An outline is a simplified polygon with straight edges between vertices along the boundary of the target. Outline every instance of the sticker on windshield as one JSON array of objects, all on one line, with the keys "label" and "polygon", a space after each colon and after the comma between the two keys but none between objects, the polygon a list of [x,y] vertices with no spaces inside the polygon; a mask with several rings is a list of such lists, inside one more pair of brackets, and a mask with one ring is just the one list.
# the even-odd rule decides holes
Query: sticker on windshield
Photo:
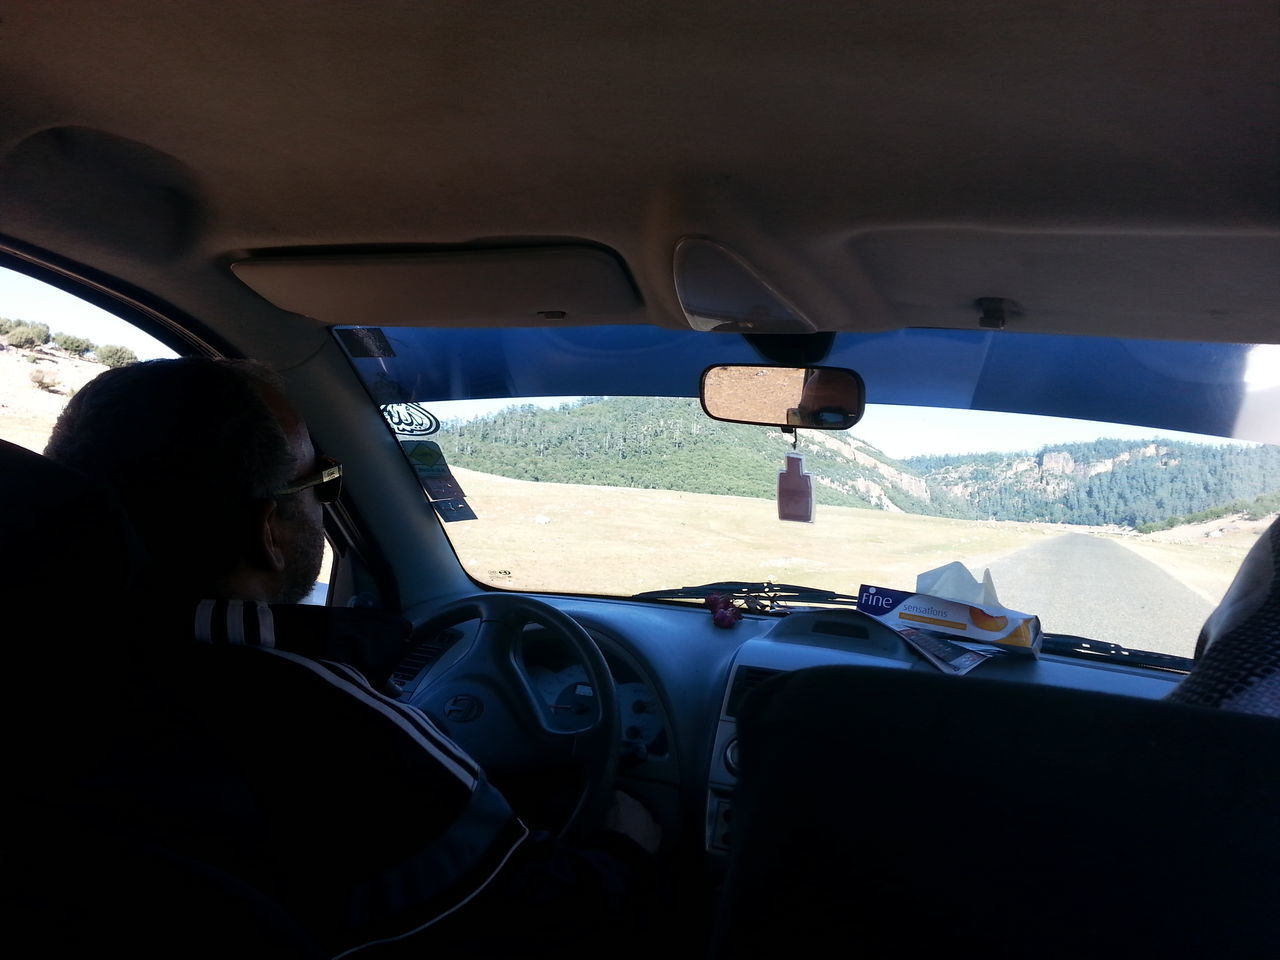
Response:
[{"label": "sticker on windshield", "polygon": [[402,448],[413,465],[425,492],[431,500],[439,500],[465,498],[465,493],[452,473],[438,444],[429,441],[402,442]]},{"label": "sticker on windshield", "polygon": [[428,410],[417,403],[385,403],[379,408],[385,420],[398,437],[428,436],[439,431],[441,422]]},{"label": "sticker on windshield", "polygon": [[425,493],[440,517],[446,522],[461,520],[476,519],[476,515],[465,499],[465,493],[452,473],[438,444],[431,441],[405,441],[400,445],[413,466]]},{"label": "sticker on windshield", "polygon": [[388,339],[381,329],[368,327],[338,328],[335,332],[341,344],[352,358],[393,358],[396,354]]},{"label": "sticker on windshield", "polygon": [[400,444],[404,452],[420,476],[437,476],[450,473],[442,450],[437,443],[430,441],[405,441]]},{"label": "sticker on windshield", "polygon": [[455,499],[433,500],[432,504],[440,518],[445,522],[477,519],[477,516],[465,499],[455,498]]},{"label": "sticker on windshield", "polygon": [[440,477],[422,477],[421,482],[430,500],[460,499],[464,498],[465,494],[456,479],[450,474]]}]

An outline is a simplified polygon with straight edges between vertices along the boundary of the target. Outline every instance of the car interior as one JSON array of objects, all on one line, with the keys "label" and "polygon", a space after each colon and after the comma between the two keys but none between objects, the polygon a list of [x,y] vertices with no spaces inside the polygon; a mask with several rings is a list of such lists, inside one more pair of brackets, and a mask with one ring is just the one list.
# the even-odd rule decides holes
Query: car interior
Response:
[{"label": "car interior", "polygon": [[[324,505],[326,563],[308,607],[377,610],[411,625],[395,649],[327,651],[383,682],[486,769],[527,823],[572,840],[598,827],[615,789],[639,799],[659,825],[672,954],[713,960],[786,954],[1250,958],[1280,955],[1280,577],[1280,365],[1280,9],[1270,2],[832,2],[441,2],[11,0],[0,9],[0,352],[27,388],[63,402],[75,392],[35,373],[95,347],[54,336],[76,311],[24,318],[18,283],[36,285],[119,322],[165,356],[253,358],[279,371],[319,450],[342,465],[340,498]],[[44,956],[111,949],[196,956],[333,956],[294,915],[218,864],[130,843],[75,796],[112,756],[76,749],[83,724],[113,731],[110,647],[147,591],[146,558],[116,500],[40,456],[46,435],[0,403],[0,615],[15,658],[8,726],[20,812],[7,831],[8,911]],[[971,450],[950,415],[1039,418],[1029,441],[995,418]],[[1100,424],[1088,441],[1051,432],[1050,420]],[[14,332],[25,318],[53,328],[27,348]],[[165,698],[208,686],[174,676]],[[583,949],[627,956],[622,938]]]}]

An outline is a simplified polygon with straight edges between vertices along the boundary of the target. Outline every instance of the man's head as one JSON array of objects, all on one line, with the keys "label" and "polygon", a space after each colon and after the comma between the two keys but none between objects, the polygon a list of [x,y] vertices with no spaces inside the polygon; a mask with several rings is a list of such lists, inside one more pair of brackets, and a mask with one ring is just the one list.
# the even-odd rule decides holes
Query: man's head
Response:
[{"label": "man's head", "polygon": [[185,358],[142,362],[105,371],[79,391],[66,406],[44,451],[47,456],[113,486],[159,569],[166,573],[174,589],[189,595],[296,602],[307,594],[319,571],[323,548],[323,518],[315,487],[281,493],[320,468],[306,425],[285,397],[280,380],[268,369],[253,362]]},{"label": "man's head", "polygon": [[806,370],[803,382],[800,404],[788,412],[789,425],[844,429],[857,422],[861,415],[861,394],[857,380],[851,372],[838,368],[815,367]]}]

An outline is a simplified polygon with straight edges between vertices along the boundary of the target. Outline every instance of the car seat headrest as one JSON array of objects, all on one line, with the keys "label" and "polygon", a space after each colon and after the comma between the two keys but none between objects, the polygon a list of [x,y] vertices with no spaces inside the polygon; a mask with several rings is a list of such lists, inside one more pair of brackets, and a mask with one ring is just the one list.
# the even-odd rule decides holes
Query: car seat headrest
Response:
[{"label": "car seat headrest", "polygon": [[1170,700],[1263,715],[1280,716],[1280,518],[1276,519],[1251,548],[1218,607],[1209,615],[1198,637],[1196,663],[1188,675],[1169,696]]},{"label": "car seat headrest", "polygon": [[142,585],[147,565],[145,552],[125,514],[111,494],[95,482],[43,456],[0,439],[0,545],[0,601],[8,616],[43,607],[45,614],[64,615],[71,607],[84,610],[104,601],[113,601]]}]

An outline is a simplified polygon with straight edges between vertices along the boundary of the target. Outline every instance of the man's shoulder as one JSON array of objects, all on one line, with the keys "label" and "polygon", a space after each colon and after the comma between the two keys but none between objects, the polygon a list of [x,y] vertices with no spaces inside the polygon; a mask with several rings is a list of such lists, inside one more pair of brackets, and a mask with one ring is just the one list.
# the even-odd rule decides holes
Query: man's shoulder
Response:
[{"label": "man's shoulder", "polygon": [[[479,796],[490,790],[480,766],[420,710],[374,685],[361,668],[334,658],[367,643],[393,647],[400,642],[402,621],[371,611],[277,606],[233,601],[207,601],[168,611],[166,619],[154,620],[149,640],[155,652],[134,690],[160,692],[154,699],[169,716],[172,736],[190,736],[193,743],[216,744],[222,754],[235,757],[239,769],[271,807],[304,811],[313,806],[307,798],[323,794],[326,809],[344,809],[359,826],[356,833],[376,832],[382,823],[399,823],[411,849],[466,819]],[[423,796],[431,796],[431,810],[423,810]],[[144,702],[133,709],[143,713],[153,708]],[[506,807],[497,814],[499,820],[512,815]],[[492,823],[493,811],[481,819]]]},{"label": "man's shoulder", "polygon": [[391,675],[406,653],[413,627],[400,615],[376,608],[362,607],[349,608],[225,599],[151,601],[144,604],[138,623],[144,627],[135,637],[154,646],[152,651],[161,656],[188,653],[184,645],[188,641],[213,647],[274,650],[326,663],[341,664],[359,671],[375,689],[394,695],[394,688],[388,686]]}]

